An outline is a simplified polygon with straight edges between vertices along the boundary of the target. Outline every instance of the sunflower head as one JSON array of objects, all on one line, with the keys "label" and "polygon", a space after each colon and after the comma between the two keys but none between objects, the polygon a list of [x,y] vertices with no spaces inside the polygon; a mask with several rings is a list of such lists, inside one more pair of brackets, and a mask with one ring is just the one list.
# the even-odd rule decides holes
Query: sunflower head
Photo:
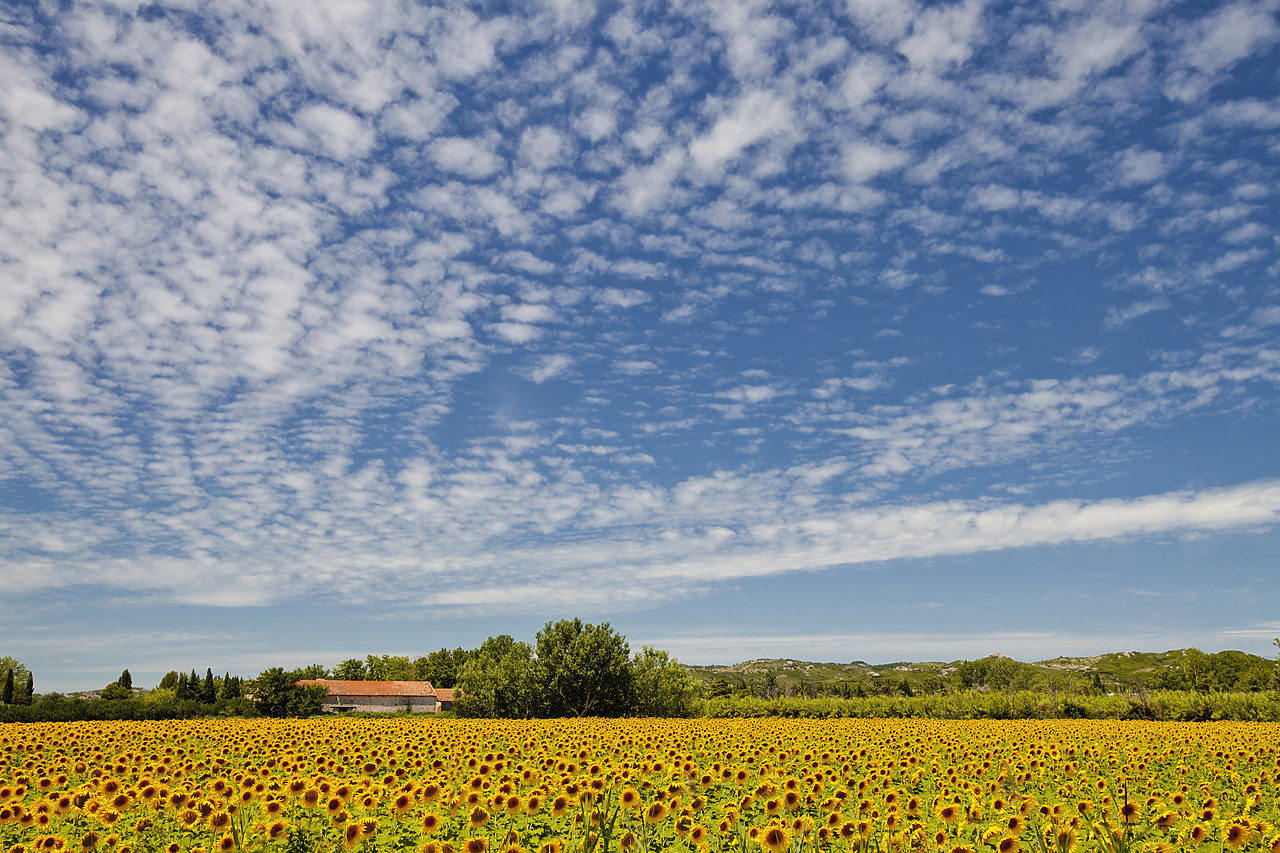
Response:
[{"label": "sunflower head", "polygon": [[790,839],[785,828],[774,824],[761,832],[757,839],[762,848],[769,853],[782,853],[790,847]]}]

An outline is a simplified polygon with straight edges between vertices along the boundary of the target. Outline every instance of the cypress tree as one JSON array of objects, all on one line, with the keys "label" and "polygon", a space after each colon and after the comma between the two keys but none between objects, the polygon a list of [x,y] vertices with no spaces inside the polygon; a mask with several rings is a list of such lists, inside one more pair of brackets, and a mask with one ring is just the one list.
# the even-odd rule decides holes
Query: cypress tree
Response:
[{"label": "cypress tree", "polygon": [[201,701],[206,704],[214,704],[217,700],[217,692],[214,679],[211,668],[207,668],[205,679],[203,683],[201,695]]},{"label": "cypress tree", "polygon": [[29,672],[25,684],[24,694],[18,704],[27,705],[32,704],[34,693],[33,675]]},{"label": "cypress tree", "polygon": [[8,669],[6,675],[2,695],[0,699],[4,704],[12,704],[14,696],[14,674],[12,669]]}]

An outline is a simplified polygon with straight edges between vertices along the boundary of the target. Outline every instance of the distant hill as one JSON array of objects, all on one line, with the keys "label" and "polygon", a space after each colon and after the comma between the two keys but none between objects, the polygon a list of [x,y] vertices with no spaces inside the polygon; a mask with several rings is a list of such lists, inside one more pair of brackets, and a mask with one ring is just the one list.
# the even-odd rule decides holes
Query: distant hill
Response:
[{"label": "distant hill", "polygon": [[[1192,648],[1159,652],[1123,651],[1088,657],[1060,657],[1024,664],[1013,664],[1027,679],[1039,682],[1039,686],[1062,689],[1089,688],[1115,692],[1174,687],[1193,687],[1186,679],[1207,678],[1199,684],[1222,689],[1264,689],[1275,684],[1280,671],[1276,660],[1236,651],[1206,654]],[[904,683],[912,691],[934,692],[958,685],[963,660],[869,664],[860,660],[843,663],[760,658],[729,665],[686,666],[693,676],[706,687],[724,681],[736,693],[822,694],[852,690],[872,693],[901,690]],[[995,654],[987,660],[1009,660]]]}]

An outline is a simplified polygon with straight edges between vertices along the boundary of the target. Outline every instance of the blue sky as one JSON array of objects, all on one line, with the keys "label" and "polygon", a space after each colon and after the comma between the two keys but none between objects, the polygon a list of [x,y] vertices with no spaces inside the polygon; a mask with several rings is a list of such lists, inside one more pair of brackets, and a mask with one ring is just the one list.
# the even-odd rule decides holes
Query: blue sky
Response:
[{"label": "blue sky", "polygon": [[127,666],[142,685],[172,668],[255,674],[264,668],[475,645],[494,633],[529,639],[545,621],[580,615],[699,664],[781,655],[816,660],[953,660],[999,652],[1021,659],[1193,646],[1271,654],[1280,629],[1280,458],[1277,403],[1280,378],[1280,3],[1060,2],[601,3],[131,2],[7,3],[0,22],[0,568],[4,605],[0,650],[30,665],[40,691],[101,686]]}]

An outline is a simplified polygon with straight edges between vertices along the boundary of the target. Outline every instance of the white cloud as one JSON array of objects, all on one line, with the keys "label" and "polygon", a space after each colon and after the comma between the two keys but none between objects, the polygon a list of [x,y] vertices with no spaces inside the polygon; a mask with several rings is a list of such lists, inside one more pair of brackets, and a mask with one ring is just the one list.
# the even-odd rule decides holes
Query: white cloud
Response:
[{"label": "white cloud", "polygon": [[884,173],[898,170],[908,162],[908,155],[905,151],[865,142],[848,142],[843,147],[843,171],[848,178],[856,183],[866,182]]},{"label": "white cloud", "polygon": [[540,384],[554,377],[561,375],[573,365],[573,359],[563,354],[554,354],[545,357],[535,366],[528,371],[528,376],[535,384]]},{"label": "white cloud", "polygon": [[689,143],[689,157],[698,168],[714,172],[736,158],[745,150],[757,142],[786,132],[792,128],[793,112],[787,100],[774,93],[760,90],[748,92],[736,101],[716,122],[709,132]]},{"label": "white cloud", "polygon": [[435,139],[428,148],[433,159],[439,168],[468,178],[477,179],[488,177],[503,168],[504,162],[492,149],[492,140],[456,137]]},{"label": "white cloud", "polygon": [[1135,146],[1122,152],[1117,165],[1121,182],[1126,185],[1147,184],[1158,180],[1164,176],[1168,168],[1165,158],[1160,152],[1145,150]]},{"label": "white cloud", "polygon": [[373,147],[375,136],[372,130],[356,116],[347,111],[323,104],[313,104],[305,107],[299,111],[295,119],[299,125],[309,131],[331,158],[344,161],[366,156]]},{"label": "white cloud", "polygon": [[1210,73],[1217,73],[1259,50],[1280,42],[1280,25],[1277,21],[1273,4],[1240,2],[1224,6],[1202,21],[1185,54],[1187,61],[1198,70]]},{"label": "white cloud", "polygon": [[510,343],[519,344],[527,343],[541,337],[544,331],[541,327],[529,324],[516,322],[502,322],[493,324],[489,327],[494,333]]},{"label": "white cloud", "polygon": [[980,33],[979,23],[983,5],[982,0],[966,0],[950,5],[939,5],[925,9],[914,18],[910,35],[898,43],[897,49],[914,65],[932,69],[965,63],[971,55],[974,42]]}]

